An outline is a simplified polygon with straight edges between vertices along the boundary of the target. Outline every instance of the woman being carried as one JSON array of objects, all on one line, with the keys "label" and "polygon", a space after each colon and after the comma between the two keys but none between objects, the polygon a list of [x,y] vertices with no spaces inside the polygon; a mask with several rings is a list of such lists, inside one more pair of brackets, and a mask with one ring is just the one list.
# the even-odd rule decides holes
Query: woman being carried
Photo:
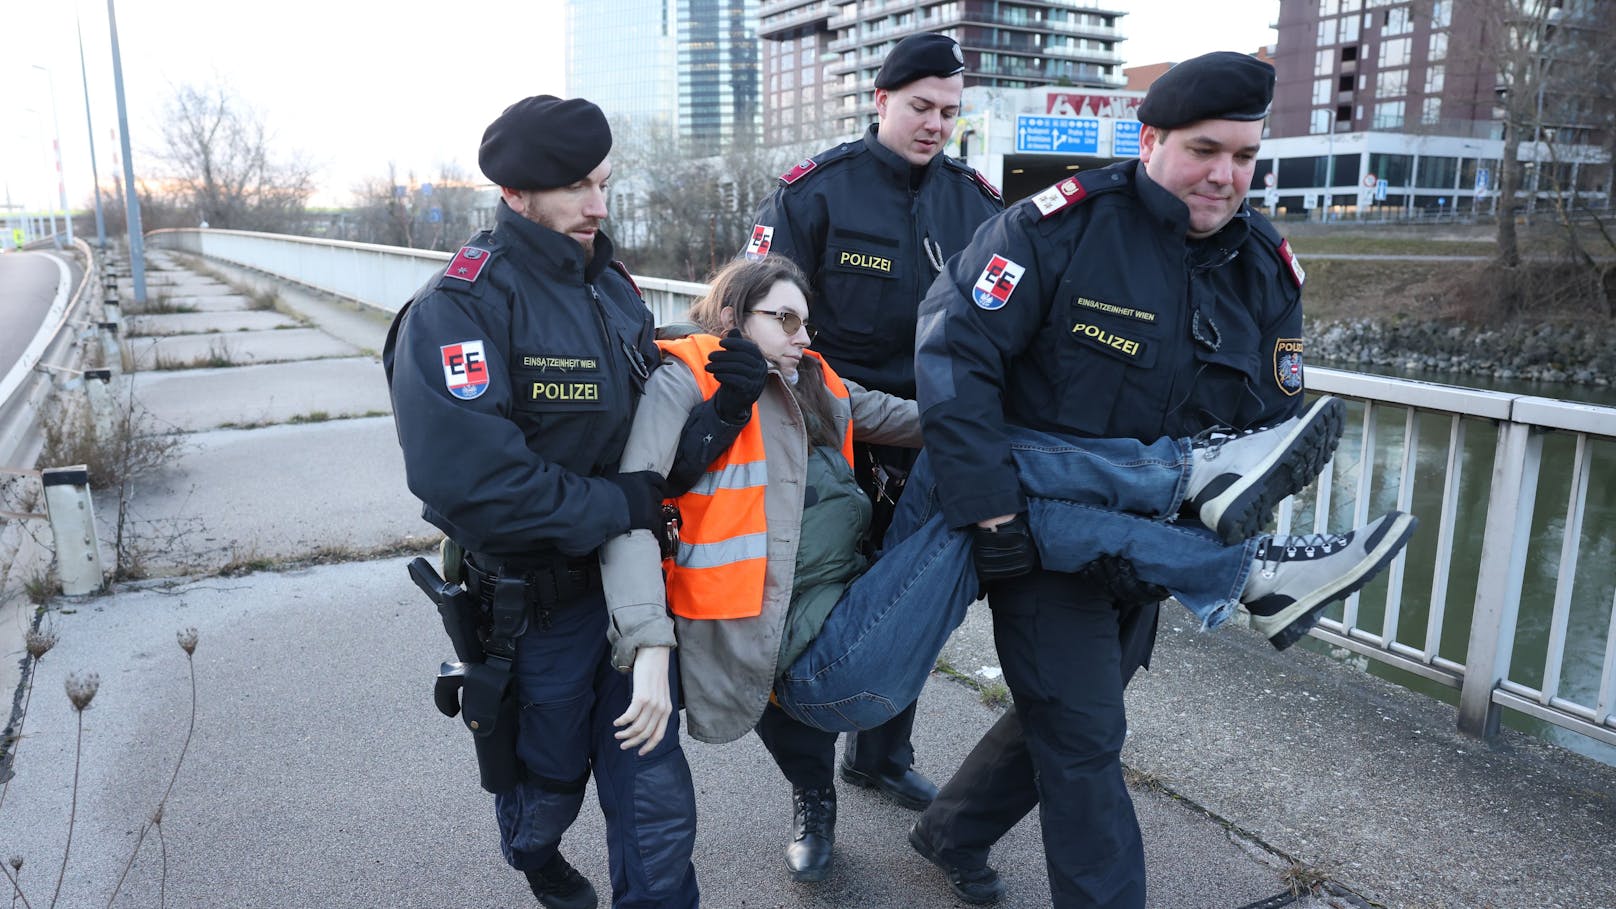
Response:
[{"label": "woman being carried", "polygon": [[[701,742],[732,742],[754,727],[769,707],[820,730],[847,731],[877,726],[916,699],[942,647],[978,593],[969,532],[949,529],[913,480],[883,554],[871,565],[858,553],[871,508],[852,477],[851,441],[919,447],[920,423],[915,403],[844,381],[809,348],[807,281],[787,259],[772,257],[726,265],[689,315],[706,332],[663,344],[665,365],[651,374],[619,469],[669,471],[688,413],[721,387],[702,365],[736,333],[753,341],[770,364],[770,377],[737,438],[690,492],[678,498],[678,537],[664,571],[662,546],[651,532],[638,530],[607,543],[601,556],[615,666],[635,673],[633,702],[617,723],[622,747],[648,750],[660,741],[672,706],[664,680],[676,627],[687,730]],[[1283,649],[1307,631],[1326,605],[1359,589],[1394,558],[1414,531],[1415,517],[1395,511],[1348,533],[1283,538],[1259,532],[1280,500],[1310,483],[1327,461],[1341,433],[1343,405],[1325,397],[1296,417],[1269,429],[1174,440],[1077,439],[1018,428],[1012,449],[1040,556],[1047,569],[1076,572],[1104,555],[1129,559],[1141,580],[1163,587],[1212,628],[1244,604],[1258,629]],[[1216,530],[1173,523],[1182,510]]]}]

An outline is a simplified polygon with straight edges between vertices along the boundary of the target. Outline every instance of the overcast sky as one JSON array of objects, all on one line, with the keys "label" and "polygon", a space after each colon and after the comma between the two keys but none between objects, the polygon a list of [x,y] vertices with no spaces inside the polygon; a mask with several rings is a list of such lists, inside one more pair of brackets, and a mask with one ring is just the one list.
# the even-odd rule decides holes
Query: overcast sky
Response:
[{"label": "overcast sky", "polygon": [[[261,113],[283,151],[302,155],[316,166],[322,204],[346,204],[353,186],[396,165],[399,173],[430,181],[446,163],[475,173],[475,150],[484,126],[510,102],[530,94],[565,94],[563,0],[489,0],[479,4],[394,0],[290,0],[248,5],[210,0],[115,0],[124,84],[136,177],[152,169],[151,151],[159,146],[163,107],[177,85],[226,86]],[[54,82],[69,204],[76,207],[89,198],[91,156],[74,16],[82,21],[96,157],[103,183],[109,186],[119,146],[106,2],[99,0],[2,0],[0,33],[0,205],[55,206],[57,197],[50,146],[55,129],[49,83]],[[1272,41],[1279,0],[1119,0],[1114,6],[1131,11],[1121,24],[1130,39],[1120,46],[1129,65],[1176,60],[1214,49],[1249,51]]]}]

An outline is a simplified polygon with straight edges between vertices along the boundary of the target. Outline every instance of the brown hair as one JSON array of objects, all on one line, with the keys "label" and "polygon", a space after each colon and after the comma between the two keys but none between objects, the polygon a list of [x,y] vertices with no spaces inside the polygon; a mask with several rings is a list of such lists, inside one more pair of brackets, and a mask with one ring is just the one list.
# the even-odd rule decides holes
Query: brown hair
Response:
[{"label": "brown hair", "polygon": [[[742,325],[754,306],[780,282],[787,282],[796,287],[811,304],[812,290],[801,269],[789,259],[778,255],[755,260],[739,259],[727,264],[710,277],[708,291],[689,308],[687,318],[711,334],[724,334],[723,309],[732,308],[735,326]],[[820,361],[806,355],[798,365],[798,382],[793,386],[787,383],[803,413],[810,445],[839,447],[842,441],[835,430],[833,400],[826,386]]]}]

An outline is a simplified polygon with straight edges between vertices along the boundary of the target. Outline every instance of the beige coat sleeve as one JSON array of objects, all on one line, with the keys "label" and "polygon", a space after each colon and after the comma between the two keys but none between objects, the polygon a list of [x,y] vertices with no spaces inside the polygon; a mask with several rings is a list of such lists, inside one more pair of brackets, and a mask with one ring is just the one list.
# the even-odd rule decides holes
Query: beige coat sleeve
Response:
[{"label": "beige coat sleeve", "polygon": [[911,400],[864,388],[853,381],[843,378],[849,392],[855,440],[868,443],[913,448],[922,448],[921,425],[917,403]]},{"label": "beige coat sleeve", "polygon": [[[600,550],[603,586],[610,619],[608,634],[615,669],[630,672],[638,647],[675,645],[674,624],[666,608],[660,546],[651,531],[637,529],[609,540]],[[684,362],[670,358],[650,376],[636,413],[618,470],[624,473],[651,470],[665,477],[671,468],[685,421],[703,399],[692,375]]]}]

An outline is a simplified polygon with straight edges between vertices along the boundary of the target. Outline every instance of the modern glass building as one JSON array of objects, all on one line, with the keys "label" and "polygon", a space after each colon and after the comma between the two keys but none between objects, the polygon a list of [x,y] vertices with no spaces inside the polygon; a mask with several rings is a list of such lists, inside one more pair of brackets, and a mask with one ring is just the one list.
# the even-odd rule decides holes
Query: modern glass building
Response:
[{"label": "modern glass building", "polygon": [[756,0],[572,0],[567,5],[567,74],[569,95],[586,97],[600,105],[614,121],[663,126],[672,129],[682,145],[712,148],[739,138],[755,140],[761,124]]}]

